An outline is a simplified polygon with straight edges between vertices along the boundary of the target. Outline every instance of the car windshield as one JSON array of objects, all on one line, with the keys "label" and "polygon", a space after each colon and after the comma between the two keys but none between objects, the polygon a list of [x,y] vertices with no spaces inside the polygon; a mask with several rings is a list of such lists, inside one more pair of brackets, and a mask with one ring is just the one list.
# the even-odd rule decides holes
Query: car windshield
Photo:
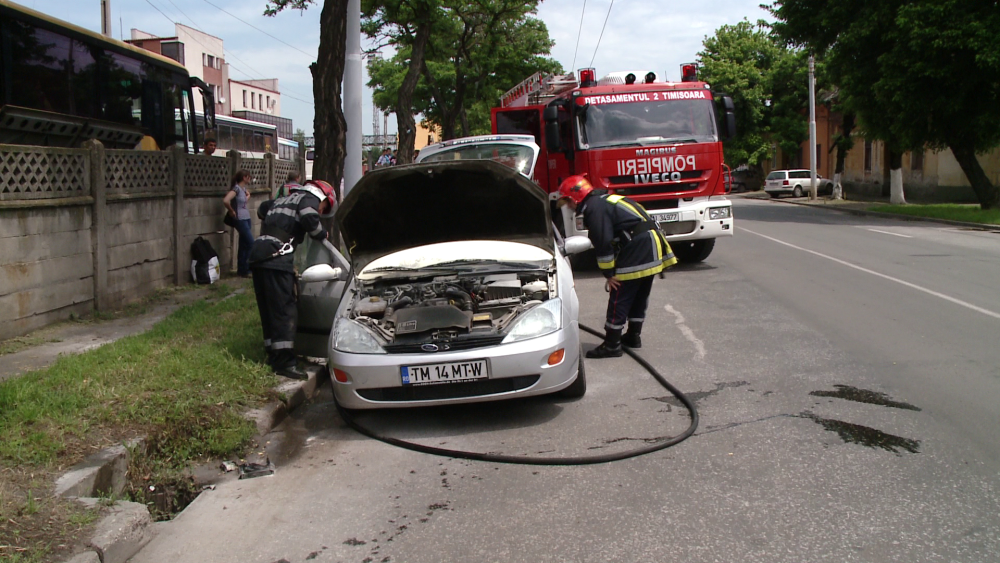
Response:
[{"label": "car windshield", "polygon": [[479,241],[457,241],[427,245],[399,251],[377,259],[368,264],[358,276],[362,279],[378,278],[386,272],[418,272],[424,269],[433,271],[438,268],[457,271],[474,270],[503,270],[509,266],[524,269],[536,268],[543,269],[548,267],[554,256],[545,250],[528,244],[503,241]]},{"label": "car windshield", "polygon": [[467,160],[491,160],[505,165],[526,176],[530,174],[533,162],[534,152],[530,147],[521,145],[511,144],[484,143],[478,144],[461,145],[430,154],[420,159],[420,163],[444,161]]},{"label": "car windshield", "polygon": [[783,171],[776,171],[769,173],[766,179],[769,180],[784,179],[785,177],[785,172]]},{"label": "car windshield", "polygon": [[[715,123],[714,112],[711,100],[653,100],[662,96],[664,92],[650,92],[633,95],[644,100],[624,103],[591,103],[580,108],[578,119],[579,142],[585,148],[595,148],[617,146],[674,143],[714,142],[718,140]],[[618,99],[614,96],[592,96],[589,100]]]}]

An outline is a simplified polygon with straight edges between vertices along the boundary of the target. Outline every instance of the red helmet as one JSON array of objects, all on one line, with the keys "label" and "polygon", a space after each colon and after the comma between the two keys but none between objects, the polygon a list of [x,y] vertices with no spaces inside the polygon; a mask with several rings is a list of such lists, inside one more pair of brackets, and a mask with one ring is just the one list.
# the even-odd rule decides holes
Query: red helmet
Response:
[{"label": "red helmet", "polygon": [[[325,198],[329,201],[329,212],[323,216],[328,216],[332,215],[337,205],[337,195],[332,185],[325,181],[319,180],[309,180],[304,187],[307,188],[312,187],[315,189],[309,191],[320,197],[321,201]],[[321,194],[314,191],[317,187]]]},{"label": "red helmet", "polygon": [[574,175],[566,178],[560,185],[558,191],[560,198],[569,198],[579,205],[584,199],[594,188],[591,184],[583,175]]}]

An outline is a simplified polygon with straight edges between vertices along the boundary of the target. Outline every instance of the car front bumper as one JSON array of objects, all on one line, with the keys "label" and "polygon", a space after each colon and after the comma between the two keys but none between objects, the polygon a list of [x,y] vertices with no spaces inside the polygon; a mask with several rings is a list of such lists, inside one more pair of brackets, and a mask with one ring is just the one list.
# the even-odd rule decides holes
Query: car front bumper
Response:
[{"label": "car front bumper", "polygon": [[[331,376],[335,398],[342,407],[354,409],[398,408],[480,402],[553,393],[571,385],[578,373],[580,348],[578,323],[574,321],[562,329],[546,336],[518,342],[460,351],[417,354],[355,354],[329,350],[329,366],[348,375],[346,384]],[[401,367],[437,363],[463,362],[472,360],[487,360],[489,378],[478,380],[420,385],[406,385],[402,384]],[[562,362],[548,366],[548,356],[561,349],[565,350]]]}]

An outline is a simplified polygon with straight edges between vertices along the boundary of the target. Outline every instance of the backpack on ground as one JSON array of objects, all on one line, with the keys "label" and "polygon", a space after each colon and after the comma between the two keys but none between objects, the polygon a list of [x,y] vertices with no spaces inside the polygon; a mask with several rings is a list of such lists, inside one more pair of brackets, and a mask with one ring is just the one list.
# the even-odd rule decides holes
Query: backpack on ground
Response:
[{"label": "backpack on ground", "polygon": [[192,242],[191,249],[192,256],[191,269],[192,277],[195,282],[201,284],[212,284],[219,280],[220,276],[220,266],[217,253],[206,238],[199,236]]}]

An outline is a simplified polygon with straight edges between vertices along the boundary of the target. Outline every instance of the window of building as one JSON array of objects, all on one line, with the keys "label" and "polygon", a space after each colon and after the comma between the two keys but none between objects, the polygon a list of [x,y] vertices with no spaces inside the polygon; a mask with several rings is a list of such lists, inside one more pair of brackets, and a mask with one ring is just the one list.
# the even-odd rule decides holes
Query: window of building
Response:
[{"label": "window of building", "polygon": [[258,94],[258,107],[260,110],[264,110],[263,95],[264,94]]},{"label": "window of building", "polygon": [[251,105],[250,104],[251,109],[256,109],[256,97],[251,91],[250,95],[250,99]]},{"label": "window of building", "polygon": [[206,54],[206,59],[205,64],[204,66],[212,68],[215,68],[215,60],[216,60],[214,56]]},{"label": "window of building", "polygon": [[912,171],[922,171],[924,162],[924,153],[923,149],[911,152],[910,167]]},{"label": "window of building", "polygon": [[270,109],[271,105],[271,100],[269,94],[266,98],[267,106],[266,104],[265,109]]},{"label": "window of building", "polygon": [[247,90],[243,89],[242,91],[243,99],[243,107],[246,108],[247,106]]},{"label": "window of building", "polygon": [[866,139],[864,146],[864,172],[872,172],[872,142]]}]

